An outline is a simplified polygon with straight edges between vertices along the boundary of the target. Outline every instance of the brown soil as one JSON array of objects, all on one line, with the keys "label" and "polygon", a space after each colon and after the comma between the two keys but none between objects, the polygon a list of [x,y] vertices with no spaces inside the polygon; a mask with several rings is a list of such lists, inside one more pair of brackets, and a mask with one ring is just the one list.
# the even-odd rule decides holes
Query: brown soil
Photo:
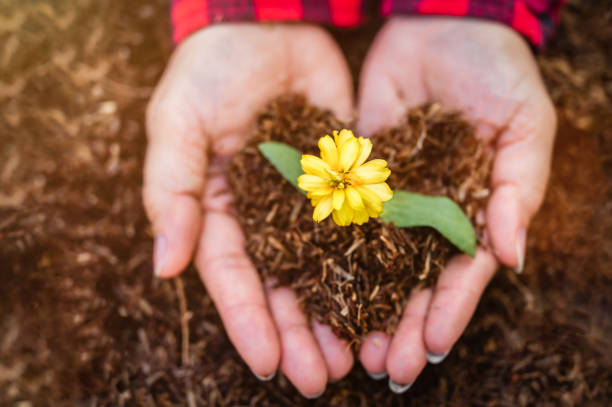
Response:
[{"label": "brown soil", "polygon": [[[606,406],[612,405],[612,303],[612,71],[612,2],[569,2],[558,36],[539,62],[561,118],[550,186],[544,206],[530,229],[526,269],[522,277],[502,270],[491,284],[465,334],[442,365],[428,366],[410,391],[402,396],[391,395],[385,382],[372,382],[358,365],[346,379],[330,385],[321,399],[313,402],[302,399],[282,375],[268,383],[258,383],[231,347],[209,297],[191,268],[177,281],[161,281],[151,278],[151,238],[141,204],[141,168],[145,142],[143,109],[170,52],[166,1],[12,0],[0,2],[0,281],[0,405],[41,406],[179,406],[194,400],[200,405],[321,405],[518,406],[547,405]],[[373,29],[338,34],[356,73]]]},{"label": "brown soil", "polygon": [[[281,176],[278,171],[257,151],[257,145],[264,141],[279,141],[293,146],[303,153],[318,155],[317,141],[321,136],[346,126],[333,118],[332,114],[307,105],[302,97],[286,97],[272,103],[259,117],[253,137],[242,152],[234,157],[230,170],[236,212],[247,237],[246,248],[256,267],[263,277],[291,287],[296,291],[308,315],[331,326],[336,333],[357,345],[370,330],[393,332],[411,292],[417,285],[432,286],[449,257],[459,252],[435,230],[428,228],[401,229],[374,218],[363,226],[338,227],[330,218],[317,225],[312,219],[312,207],[301,193]],[[386,159],[392,174],[388,181],[392,188],[434,195],[447,196],[456,201],[475,224],[477,211],[484,209],[487,201],[491,156],[475,136],[474,128],[457,114],[444,111],[438,104],[410,110],[403,122],[396,128],[380,132],[372,137],[374,146],[371,157]],[[477,230],[482,231],[485,225],[479,224]]]}]

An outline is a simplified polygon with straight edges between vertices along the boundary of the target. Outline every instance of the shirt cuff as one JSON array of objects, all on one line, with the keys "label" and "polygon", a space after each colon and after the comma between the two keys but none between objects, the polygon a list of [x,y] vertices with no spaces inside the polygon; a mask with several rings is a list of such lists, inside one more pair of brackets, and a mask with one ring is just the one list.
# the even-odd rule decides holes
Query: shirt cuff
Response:
[{"label": "shirt cuff", "polygon": [[201,28],[214,23],[225,22],[253,21],[266,22],[279,22],[304,21],[318,23],[325,23],[340,27],[353,27],[359,25],[365,18],[363,0],[224,0],[171,0],[171,17],[173,29],[173,38],[175,43],[179,43],[190,34]]},{"label": "shirt cuff", "polygon": [[381,14],[385,17],[401,15],[411,15],[418,14],[425,15],[464,16],[494,20],[508,25],[521,34],[533,45],[537,48],[542,48],[551,37],[558,19],[559,11],[565,0],[381,0]]}]

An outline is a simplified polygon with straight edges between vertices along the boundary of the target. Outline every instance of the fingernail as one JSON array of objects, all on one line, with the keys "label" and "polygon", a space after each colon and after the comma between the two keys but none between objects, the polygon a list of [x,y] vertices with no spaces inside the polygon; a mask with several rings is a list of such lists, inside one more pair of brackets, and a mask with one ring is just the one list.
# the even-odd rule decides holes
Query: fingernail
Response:
[{"label": "fingernail", "polygon": [[438,354],[427,352],[427,356],[426,354],[427,359],[430,364],[438,364],[442,362],[446,357],[449,354],[450,350],[443,354]]},{"label": "fingernail", "polygon": [[304,395],[305,398],[310,399],[316,399],[322,396],[325,391],[325,389],[324,389],[319,393],[314,395],[308,396],[310,395]]},{"label": "fingernail", "polygon": [[518,274],[522,273],[524,267],[526,244],[526,228],[521,228],[517,233],[515,245],[516,254],[517,258],[517,265],[514,271]]},{"label": "fingernail", "polygon": [[367,371],[366,372],[371,379],[375,380],[379,380],[383,379],[387,377],[387,372],[376,373],[372,373]]},{"label": "fingernail", "polygon": [[412,383],[411,383],[404,385],[399,384],[390,379],[389,380],[389,387],[392,392],[396,394],[402,394],[406,392],[412,385]]},{"label": "fingernail", "polygon": [[272,380],[276,375],[276,371],[271,374],[267,376],[262,376],[255,374],[254,374],[258,380],[265,382]]},{"label": "fingernail", "polygon": [[154,272],[155,276],[160,276],[163,270],[165,264],[165,260],[167,247],[167,241],[164,235],[159,235],[155,237],[154,246]]}]

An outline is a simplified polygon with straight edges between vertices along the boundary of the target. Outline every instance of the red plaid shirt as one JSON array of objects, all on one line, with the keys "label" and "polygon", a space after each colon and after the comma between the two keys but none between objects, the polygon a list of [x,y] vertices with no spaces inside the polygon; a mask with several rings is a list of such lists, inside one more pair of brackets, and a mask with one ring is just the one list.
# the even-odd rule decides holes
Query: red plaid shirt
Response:
[{"label": "red plaid shirt", "polygon": [[432,15],[463,16],[491,19],[507,24],[523,35],[536,47],[542,47],[552,33],[563,0],[370,0],[173,0],[171,9],[174,39],[177,43],[196,30],[212,23],[228,21],[303,21],[331,24],[340,27],[353,27],[372,17],[380,16],[384,17],[415,14]]}]

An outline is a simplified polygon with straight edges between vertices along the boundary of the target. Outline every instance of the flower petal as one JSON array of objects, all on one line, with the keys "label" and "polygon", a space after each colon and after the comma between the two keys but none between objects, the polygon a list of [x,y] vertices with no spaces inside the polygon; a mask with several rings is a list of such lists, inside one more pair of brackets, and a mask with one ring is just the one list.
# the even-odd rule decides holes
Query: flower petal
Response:
[{"label": "flower petal", "polygon": [[320,200],[316,205],[313,214],[313,221],[320,222],[329,216],[333,209],[332,204],[332,195],[328,195],[320,199]]},{"label": "flower petal", "polygon": [[345,192],[343,189],[335,188],[333,191],[333,208],[337,210],[339,210],[342,206],[344,202],[345,198]]},{"label": "flower petal", "polygon": [[318,176],[309,174],[304,174],[299,176],[297,180],[299,188],[309,192],[314,190],[326,188],[330,186],[326,180]]},{"label": "flower petal", "polygon": [[338,151],[335,142],[328,134],[319,140],[318,144],[321,154],[322,160],[329,164],[329,166],[333,169],[337,168],[338,162]]},{"label": "flower petal", "polygon": [[338,170],[341,172],[349,171],[355,162],[359,155],[359,150],[360,148],[359,143],[356,138],[351,138],[344,142],[339,148],[339,161]]},{"label": "flower petal", "polygon": [[340,132],[336,131],[333,132],[334,138],[336,144],[338,149],[340,150],[341,146],[348,140],[354,138],[352,131],[346,129],[342,129]]},{"label": "flower petal", "polygon": [[388,165],[387,161],[386,161],[382,159],[375,159],[371,160],[364,164],[366,165],[374,167],[384,168]]},{"label": "flower petal", "polygon": [[307,197],[312,199],[315,198],[319,198],[327,195],[331,195],[333,193],[334,189],[332,186],[328,185],[326,187],[318,188],[311,191],[308,191]]},{"label": "flower petal", "polygon": [[366,211],[368,215],[372,218],[377,218],[381,212],[380,213],[378,212],[372,208],[366,205]]},{"label": "flower petal", "polygon": [[365,223],[369,220],[369,216],[367,211],[365,209],[361,211],[355,211],[353,218],[353,222],[358,225],[361,225]]},{"label": "flower petal", "polygon": [[366,210],[361,196],[358,190],[351,186],[347,186],[346,191],[346,197],[350,206],[357,211]]},{"label": "flower petal", "polygon": [[323,197],[313,197],[311,200],[311,204],[313,208],[316,207],[316,206],[322,198]]},{"label": "flower petal", "polygon": [[307,193],[307,198],[311,200],[311,204],[314,208],[320,201],[320,200],[328,196],[332,196],[333,190],[334,189],[330,186],[326,189],[318,189],[314,191],[311,191]]},{"label": "flower petal", "polygon": [[384,162],[384,160],[373,160],[351,170],[351,180],[356,183],[361,184],[375,184],[383,182],[388,178],[391,172],[389,169],[382,166],[375,161],[380,161]]},{"label": "flower petal", "polygon": [[324,179],[329,179],[330,177],[328,171],[331,171],[331,168],[328,163],[327,163],[320,158],[313,155],[302,155],[301,164],[302,168],[305,173],[318,176]]},{"label": "flower petal", "polygon": [[[371,209],[373,212],[380,213],[383,211],[383,207],[381,198],[375,193],[368,189],[363,186],[353,186],[359,193],[361,197],[366,209],[368,209],[368,213],[370,213],[369,209]],[[375,216],[369,215],[373,217]]]},{"label": "flower petal", "polygon": [[335,223],[340,226],[346,226],[350,225],[353,219],[354,211],[348,203],[346,199],[345,199],[344,203],[340,210],[333,210],[332,217]]},{"label": "flower petal", "polygon": [[393,196],[393,192],[387,183],[384,182],[376,184],[364,184],[363,187],[367,188],[373,192],[384,202],[391,200]]},{"label": "flower petal", "polygon": [[361,165],[366,161],[370,154],[372,149],[372,142],[368,139],[359,136],[358,141],[360,145],[360,152],[358,157],[356,161],[353,165],[353,168],[359,167]]}]

